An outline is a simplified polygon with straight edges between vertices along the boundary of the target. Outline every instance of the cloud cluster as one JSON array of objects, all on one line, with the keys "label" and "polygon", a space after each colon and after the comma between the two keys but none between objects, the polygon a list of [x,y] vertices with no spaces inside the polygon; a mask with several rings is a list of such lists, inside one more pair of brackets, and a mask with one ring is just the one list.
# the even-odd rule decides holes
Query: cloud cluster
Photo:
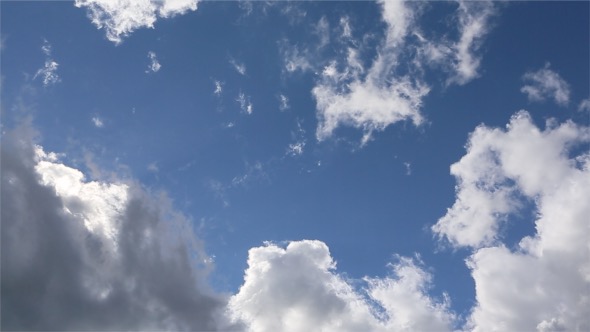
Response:
[{"label": "cloud cluster", "polygon": [[152,195],[134,183],[86,181],[83,173],[60,162],[58,155],[44,152],[42,148],[31,143],[33,134],[29,126],[25,125],[3,135],[1,150],[1,222],[2,330],[210,330],[225,326],[224,313],[225,299],[209,290],[205,281],[210,265],[199,241],[193,234],[190,222],[172,209],[166,198]]},{"label": "cloud cluster", "polygon": [[550,69],[550,65],[548,62],[543,68],[538,70],[539,71],[525,73],[522,78],[525,84],[521,89],[522,93],[526,94],[529,100],[538,102],[546,100],[548,98],[553,99],[555,103],[561,106],[566,106],[569,104],[570,94],[569,84],[557,73]]},{"label": "cloud cluster", "polygon": [[269,243],[262,247],[250,249],[244,284],[236,295],[230,299],[229,310],[235,320],[243,320],[248,326],[250,331],[258,332],[267,331],[420,331],[450,331],[455,318],[448,310],[448,301],[436,301],[428,296],[427,292],[431,279],[430,275],[419,266],[415,259],[399,257],[397,262],[391,265],[392,276],[383,278],[366,278],[366,291],[358,292],[352,284],[335,272],[336,265],[331,256],[328,247],[321,241],[304,240],[289,243],[285,248]]},{"label": "cloud cluster", "polygon": [[[459,37],[456,42],[445,37],[438,40],[428,40],[421,31],[418,20],[423,9],[420,4],[397,1],[380,1],[382,19],[386,25],[383,41],[376,51],[377,55],[368,67],[360,59],[361,50],[358,46],[362,42],[352,42],[345,52],[346,56],[344,60],[331,62],[323,68],[318,84],[313,88],[312,93],[316,100],[318,123],[316,135],[320,141],[330,137],[337,128],[343,125],[362,129],[364,133],[362,144],[370,140],[373,132],[383,130],[390,125],[401,121],[410,120],[416,125],[420,125],[424,121],[421,111],[423,98],[430,92],[430,87],[423,79],[422,73],[426,67],[440,67],[448,74],[447,83],[463,85],[477,77],[480,64],[479,47],[483,38],[489,30],[489,19],[495,12],[493,3],[489,1],[474,2],[468,1],[459,1],[455,16],[458,25]],[[286,59],[287,71],[310,68],[309,63],[296,48],[284,48],[283,52]],[[344,16],[340,23],[342,29],[341,36],[343,40],[351,39],[351,29],[349,20]],[[412,57],[414,61],[408,61],[408,57]]]},{"label": "cloud cluster", "polygon": [[[476,302],[466,327],[475,331],[507,330],[520,331],[528,330],[551,331],[559,330],[582,331],[590,329],[590,297],[586,294],[590,284],[590,227],[588,223],[590,212],[590,154],[586,148],[590,138],[590,128],[577,125],[569,121],[558,125],[553,119],[547,122],[545,131],[536,127],[527,112],[522,111],[513,116],[506,130],[480,126],[471,135],[465,156],[451,167],[451,173],[458,179],[456,202],[433,228],[435,233],[447,239],[452,246],[473,248],[473,253],[467,262],[476,284]],[[509,249],[501,241],[500,227],[510,216],[520,212],[526,203],[534,204],[536,233],[522,238],[516,248]]]},{"label": "cloud cluster", "polygon": [[48,41],[44,39],[44,42],[41,48],[42,52],[45,54],[46,58],[44,66],[37,71],[34,76],[33,79],[41,78],[44,86],[47,86],[55,84],[59,82],[60,78],[57,72],[59,65],[52,57],[52,48]]},{"label": "cloud cluster", "polygon": [[88,17],[97,28],[105,30],[107,39],[116,44],[120,44],[123,40],[127,36],[137,29],[146,27],[152,29],[158,18],[167,18],[190,11],[196,11],[198,0],[121,0],[117,1],[105,0],[76,0],[75,7],[87,7]]}]

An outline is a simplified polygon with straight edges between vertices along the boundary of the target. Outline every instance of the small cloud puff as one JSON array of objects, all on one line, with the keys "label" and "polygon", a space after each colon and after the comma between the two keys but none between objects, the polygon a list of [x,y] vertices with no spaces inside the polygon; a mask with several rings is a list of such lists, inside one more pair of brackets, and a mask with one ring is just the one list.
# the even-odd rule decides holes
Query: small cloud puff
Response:
[{"label": "small cloud puff", "polygon": [[527,95],[529,101],[541,102],[549,98],[554,100],[559,106],[566,106],[569,104],[570,96],[570,90],[569,85],[557,72],[550,70],[550,65],[548,62],[543,68],[537,71],[525,73],[522,78],[526,84],[521,88],[521,92]]},{"label": "small cloud puff", "polygon": [[249,115],[253,113],[253,105],[251,101],[250,102],[250,97],[245,95],[244,93],[240,92],[236,100],[239,103],[241,110]]},{"label": "small cloud puff", "polygon": [[220,81],[216,80],[214,82],[215,88],[213,92],[216,96],[220,97],[223,91],[223,85],[224,83]]},{"label": "small cloud puff", "polygon": [[91,118],[92,121],[96,128],[101,128],[105,125],[104,124],[101,118],[97,116]]},{"label": "small cloud puff", "polygon": [[155,52],[151,51],[149,51],[147,56],[150,61],[148,68],[145,72],[148,73],[152,72],[153,73],[157,72],[161,69],[161,65],[158,60]]},{"label": "small cloud puff", "polygon": [[282,94],[280,94],[279,97],[279,110],[281,111],[285,111],[289,109],[290,108],[289,101],[288,97]]},{"label": "small cloud puff", "polygon": [[246,65],[232,58],[231,57],[229,61],[232,66],[239,74],[244,75],[246,74]]}]

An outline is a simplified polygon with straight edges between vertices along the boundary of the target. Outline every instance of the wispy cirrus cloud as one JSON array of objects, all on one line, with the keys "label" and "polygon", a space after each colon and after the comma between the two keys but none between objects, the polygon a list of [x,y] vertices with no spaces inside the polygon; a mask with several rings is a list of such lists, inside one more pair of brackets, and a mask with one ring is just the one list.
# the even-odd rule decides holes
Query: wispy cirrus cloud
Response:
[{"label": "wispy cirrus cloud", "polygon": [[103,0],[75,0],[75,6],[79,8],[85,7],[89,18],[98,29],[104,29],[108,40],[118,45],[128,36],[134,31],[141,28],[153,28],[156,21],[160,18],[167,18],[183,14],[190,11],[196,11],[198,0],[121,0],[117,1]]}]

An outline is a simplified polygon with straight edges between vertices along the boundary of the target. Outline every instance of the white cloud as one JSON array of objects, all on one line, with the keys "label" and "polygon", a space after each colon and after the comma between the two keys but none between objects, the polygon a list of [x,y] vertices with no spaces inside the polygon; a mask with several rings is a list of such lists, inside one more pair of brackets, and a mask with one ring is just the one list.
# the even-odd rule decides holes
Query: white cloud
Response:
[{"label": "white cloud", "polygon": [[423,83],[409,75],[403,76],[397,76],[390,73],[399,65],[398,57],[399,53],[404,48],[405,38],[414,19],[414,13],[409,4],[397,1],[381,1],[382,17],[387,25],[384,44],[379,48],[377,56],[369,69],[365,71],[355,56],[350,56],[350,52],[355,53],[354,49],[349,50],[349,56],[345,64],[341,65],[334,61],[324,68],[321,81],[313,88],[312,93],[316,101],[319,122],[316,134],[317,139],[321,141],[331,136],[337,127],[343,124],[364,130],[363,144],[370,140],[373,132],[383,130],[388,126],[399,121],[410,120],[416,125],[423,123],[423,118],[419,111],[422,104],[422,98],[429,92],[429,88]]},{"label": "white cloud", "polygon": [[287,154],[293,156],[298,156],[302,154],[303,154],[306,143],[305,141],[300,141],[293,143],[289,144],[288,148],[287,149]]},{"label": "white cloud", "polygon": [[[590,141],[590,129],[568,121],[559,125],[553,120],[548,121],[544,132],[534,125],[528,113],[521,111],[514,116],[505,130],[480,126],[471,135],[465,156],[451,167],[451,172],[457,179],[457,198],[453,206],[433,228],[437,234],[448,239],[454,247],[474,247],[474,252],[467,262],[475,282],[477,303],[469,317],[467,328],[476,331],[508,330],[512,331],[553,330],[583,331],[590,329],[590,297],[586,294],[590,283],[590,228],[588,222],[590,210],[590,154],[587,149],[578,149]],[[499,226],[511,215],[520,212],[519,206],[527,202],[534,204],[535,233],[522,238],[512,251],[500,242]]]},{"label": "white cloud", "polygon": [[581,101],[578,107],[578,111],[583,112],[583,111],[590,112],[590,98],[588,98]]},{"label": "white cloud", "polygon": [[[248,324],[250,331],[258,332],[267,331],[429,331],[450,331],[454,318],[448,311],[448,303],[435,301],[426,294],[432,277],[409,258],[399,258],[399,262],[391,265],[393,276],[383,278],[366,278],[366,291],[360,293],[345,279],[336,273],[336,264],[333,260],[326,245],[320,241],[305,240],[289,243],[285,249],[270,243],[262,247],[250,249],[244,283],[237,294],[230,299],[229,310],[235,320],[242,320]],[[382,309],[385,314],[377,314],[378,309]]]},{"label": "white cloud", "polygon": [[253,105],[250,100],[250,97],[245,95],[244,93],[240,92],[236,100],[239,104],[241,109],[246,113],[249,115],[252,114],[253,110]]},{"label": "white cloud", "polygon": [[215,86],[214,93],[217,96],[221,96],[221,95],[223,91],[223,82],[215,80],[214,83]]},{"label": "white cloud", "polygon": [[46,58],[44,66],[37,71],[34,76],[33,79],[41,78],[44,86],[52,85],[60,82],[60,78],[57,72],[59,65],[51,56],[52,48],[48,41],[44,39],[44,43],[41,47],[42,52],[45,54]]},{"label": "white cloud", "polygon": [[51,57],[52,49],[52,47],[47,40],[44,39],[44,42],[41,48],[43,53],[48,57]]},{"label": "white cloud", "polygon": [[316,47],[320,48],[324,47],[329,44],[330,40],[330,30],[329,23],[326,17],[322,15],[322,17],[314,27],[314,31],[317,36],[318,36],[319,40],[319,45]]},{"label": "white cloud", "polygon": [[297,130],[294,132],[292,132],[292,137],[295,142],[289,144],[287,148],[286,155],[294,157],[299,156],[303,154],[305,146],[306,146],[305,131],[302,126],[301,120],[297,120]]},{"label": "white cloud", "polygon": [[280,102],[279,106],[279,110],[281,111],[285,111],[289,109],[290,108],[289,101],[288,97],[282,94],[280,94],[279,97],[279,102]]},{"label": "white cloud", "polygon": [[149,51],[147,55],[147,56],[150,61],[148,68],[145,72],[148,73],[152,72],[153,73],[157,72],[161,69],[161,65],[158,60],[155,52],[151,51]]},{"label": "white cloud", "polygon": [[25,125],[4,134],[0,159],[2,170],[1,178],[2,262],[2,330],[198,330],[231,329],[224,316],[225,299],[211,291],[206,284],[206,278],[211,265],[199,239],[195,237],[189,220],[174,210],[165,195],[153,196],[132,181],[87,181],[83,172],[62,163],[59,155],[44,152],[42,148],[31,143],[31,128]]},{"label": "white cloud", "polygon": [[526,94],[530,101],[543,101],[548,98],[552,98],[558,105],[565,106],[569,104],[570,93],[569,84],[561,78],[559,74],[551,70],[548,62],[544,68],[538,70],[538,71],[525,73],[522,78],[525,84],[521,89],[521,92]]},{"label": "white cloud", "polygon": [[489,18],[495,14],[494,5],[492,1],[470,1],[463,0],[459,1],[458,15],[460,35],[460,39],[450,47],[452,54],[452,66],[454,73],[446,82],[464,85],[478,76],[478,70],[480,66],[481,58],[476,54],[479,49],[482,38],[489,32]]},{"label": "white cloud", "polygon": [[117,1],[103,0],[76,0],[75,7],[87,7],[88,17],[97,28],[105,30],[107,39],[117,44],[121,43],[123,39],[137,29],[146,27],[153,28],[158,17],[167,18],[190,11],[196,11],[198,0],[121,0]]},{"label": "white cloud", "polygon": [[402,164],[404,164],[406,171],[406,175],[408,175],[408,176],[412,174],[412,172],[411,163],[409,162],[405,162]]},{"label": "white cloud", "polygon": [[229,62],[233,67],[239,74],[244,75],[246,74],[246,68],[245,64],[236,60],[232,58],[230,58]]},{"label": "white cloud", "polygon": [[104,124],[101,118],[97,116],[93,117],[91,118],[93,119],[91,119],[94,125],[98,128],[102,128],[104,125]]},{"label": "white cloud", "polygon": [[344,16],[342,17],[341,17],[339,22],[342,30],[342,34],[341,36],[346,39],[348,38],[352,38],[352,30],[350,24],[350,20],[348,16]]},{"label": "white cloud", "polygon": [[285,69],[288,73],[292,73],[298,71],[305,72],[314,69],[309,60],[311,56],[306,48],[302,50],[295,45],[291,45],[285,40],[279,41],[279,49],[284,63]]}]

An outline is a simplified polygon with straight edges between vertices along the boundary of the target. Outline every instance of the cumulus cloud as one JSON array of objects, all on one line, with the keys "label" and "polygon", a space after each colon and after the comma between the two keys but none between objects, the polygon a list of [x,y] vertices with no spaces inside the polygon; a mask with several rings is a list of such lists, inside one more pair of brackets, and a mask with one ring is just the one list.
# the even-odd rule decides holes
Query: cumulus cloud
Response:
[{"label": "cumulus cloud", "polygon": [[150,194],[133,182],[87,181],[82,172],[61,162],[58,155],[46,152],[32,143],[33,131],[30,126],[23,125],[3,135],[1,149],[1,230],[2,330],[210,330],[227,327],[223,312],[226,300],[209,289],[205,279],[211,267],[199,239],[195,237],[189,220],[172,209],[170,202],[165,197]]},{"label": "cumulus cloud", "polygon": [[347,60],[342,65],[335,61],[324,67],[320,82],[311,90],[316,101],[318,124],[316,138],[321,141],[331,136],[336,128],[343,124],[364,130],[363,144],[369,141],[373,132],[381,130],[394,123],[405,120],[411,120],[416,126],[424,122],[419,110],[422,104],[422,99],[429,91],[428,86],[410,75],[401,76],[392,74],[399,63],[398,56],[404,46],[406,37],[415,15],[409,4],[398,1],[381,1],[382,18],[386,24],[386,31],[383,44],[377,51],[377,57],[366,71],[358,59],[358,50],[349,47]]},{"label": "cumulus cloud", "polygon": [[149,51],[147,56],[150,62],[148,66],[148,69],[144,72],[148,73],[152,72],[153,73],[157,72],[161,69],[161,65],[158,60],[155,52],[151,51]]},{"label": "cumulus cloud", "polygon": [[[470,247],[475,249],[467,262],[475,282],[477,303],[468,320],[467,328],[476,331],[509,330],[515,331],[534,330],[544,331],[555,330],[582,331],[590,329],[590,297],[586,294],[590,284],[590,229],[587,218],[590,214],[590,153],[584,148],[590,141],[590,129],[568,121],[559,125],[555,120],[548,120],[545,130],[537,128],[527,112],[522,111],[513,116],[505,130],[480,126],[470,136],[466,155],[451,167],[451,173],[458,179],[456,202],[433,228],[435,233],[447,239],[455,247]],[[507,248],[501,241],[500,226],[509,216],[519,212],[526,202],[534,203],[535,233],[522,238],[514,249]]]},{"label": "cumulus cloud", "polygon": [[336,273],[336,264],[330,254],[328,247],[321,241],[304,240],[289,243],[285,249],[269,242],[261,247],[250,249],[244,283],[237,294],[230,299],[229,310],[234,319],[245,321],[250,330],[255,332],[272,331],[450,331],[455,318],[448,310],[448,303],[444,301],[435,301],[426,294],[431,281],[430,276],[413,258],[398,257],[398,262],[391,264],[392,275],[384,278],[365,278],[366,290],[358,291],[347,280]]},{"label": "cumulus cloud", "polygon": [[99,29],[105,29],[107,39],[116,44],[120,44],[123,39],[139,28],[153,28],[158,18],[168,18],[191,11],[196,11],[198,0],[122,0],[118,1],[102,0],[75,0],[75,6],[79,8],[86,7],[88,16],[94,25]]},{"label": "cumulus cloud", "polygon": [[538,70],[539,71],[525,73],[522,78],[525,84],[521,89],[522,93],[526,94],[529,100],[538,102],[546,100],[548,98],[553,99],[559,106],[566,106],[569,104],[570,92],[569,84],[557,73],[550,69],[550,65],[548,62],[543,68]]},{"label": "cumulus cloud", "polygon": [[45,54],[46,58],[44,66],[37,71],[34,76],[33,79],[41,78],[44,86],[52,85],[60,82],[60,78],[57,72],[59,65],[52,57],[52,48],[48,41],[44,39],[44,43],[41,47],[42,52]]}]

